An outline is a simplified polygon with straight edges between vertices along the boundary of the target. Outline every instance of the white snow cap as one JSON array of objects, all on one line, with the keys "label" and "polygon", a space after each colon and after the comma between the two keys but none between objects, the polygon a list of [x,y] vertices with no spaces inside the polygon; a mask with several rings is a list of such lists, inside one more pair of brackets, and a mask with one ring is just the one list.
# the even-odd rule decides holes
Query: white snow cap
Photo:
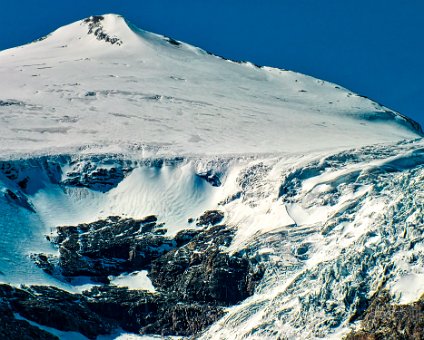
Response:
[{"label": "white snow cap", "polygon": [[121,16],[109,14],[88,18],[63,27],[37,42],[0,52],[0,154],[77,152],[82,149],[97,152],[125,152],[129,150],[156,155],[211,155],[280,153],[335,149],[418,138],[421,132],[418,124],[381,105],[333,84],[294,72],[230,61],[210,54],[201,49],[166,37],[141,30],[128,23]]}]

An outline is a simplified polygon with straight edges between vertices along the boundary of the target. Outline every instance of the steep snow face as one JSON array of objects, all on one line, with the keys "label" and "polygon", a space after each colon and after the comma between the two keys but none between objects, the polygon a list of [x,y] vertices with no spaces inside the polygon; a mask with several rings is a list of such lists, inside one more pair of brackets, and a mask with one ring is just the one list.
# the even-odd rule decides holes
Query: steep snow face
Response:
[{"label": "steep snow face", "polygon": [[238,63],[222,59],[193,46],[135,28],[118,15],[106,15],[86,19],[58,29],[43,40],[0,53],[0,155],[10,155],[20,153],[57,153],[86,149],[96,152],[134,152],[144,155],[244,154],[295,152],[363,146],[374,143],[389,142],[419,137],[419,129],[414,123],[378,104],[333,84],[293,72],[265,67],[260,68],[250,63]]}]

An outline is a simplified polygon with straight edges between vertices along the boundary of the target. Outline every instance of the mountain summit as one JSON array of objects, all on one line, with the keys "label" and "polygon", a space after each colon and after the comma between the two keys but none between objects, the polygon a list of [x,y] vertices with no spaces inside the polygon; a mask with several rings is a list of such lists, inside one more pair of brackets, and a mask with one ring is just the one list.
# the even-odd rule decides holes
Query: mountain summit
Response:
[{"label": "mountain summit", "polygon": [[84,148],[97,150],[126,152],[129,146],[149,150],[155,154],[247,154],[292,152],[350,147],[415,138],[421,136],[418,124],[383,106],[339,86],[294,72],[266,67],[259,67],[247,62],[235,62],[212,55],[199,48],[166,37],[141,30],[128,23],[119,15],[93,16],[58,29],[46,37],[28,45],[0,52],[0,109],[8,124],[0,124],[0,153],[19,152],[54,152]]}]

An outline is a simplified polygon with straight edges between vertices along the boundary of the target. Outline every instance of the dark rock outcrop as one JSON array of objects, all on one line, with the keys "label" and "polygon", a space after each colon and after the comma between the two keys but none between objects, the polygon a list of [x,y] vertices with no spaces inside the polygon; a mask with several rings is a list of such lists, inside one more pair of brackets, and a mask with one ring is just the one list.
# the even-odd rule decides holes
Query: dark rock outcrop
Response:
[{"label": "dark rock outcrop", "polygon": [[185,336],[196,334],[205,329],[224,315],[223,308],[206,304],[192,303],[176,303],[170,306],[166,305],[162,305],[160,309],[160,318],[155,322],[141,328],[139,333],[144,334],[160,334],[164,336],[172,335]]},{"label": "dark rock outcrop", "polygon": [[221,223],[224,218],[224,214],[220,211],[216,210],[209,210],[211,211],[207,211],[197,219],[196,225],[199,226],[213,226],[218,224]]},{"label": "dark rock outcrop", "polygon": [[7,100],[0,100],[0,107],[3,106],[24,106],[25,104],[23,102],[11,99]]},{"label": "dark rock outcrop", "polygon": [[6,285],[0,285],[0,297],[3,302],[7,301],[12,311],[27,319],[42,325],[65,331],[73,331],[78,332],[93,340],[97,335],[104,334],[109,334],[113,328],[110,322],[104,320],[90,310],[84,300],[81,300],[78,294],[71,294],[62,290],[53,287],[39,286],[25,287],[19,289]]},{"label": "dark rock outcrop", "polygon": [[16,205],[24,208],[32,212],[35,212],[34,208],[30,203],[26,197],[26,196],[22,194],[18,191],[15,192],[9,189],[5,189],[4,196],[9,202]]},{"label": "dark rock outcrop", "polygon": [[149,216],[142,220],[126,219],[114,217],[87,224],[82,224],[75,226],[57,227],[57,236],[49,236],[50,240],[59,247],[59,258],[43,254],[33,255],[32,257],[37,265],[50,274],[61,275],[68,279],[79,276],[89,276],[94,281],[108,283],[108,275],[118,275],[122,273],[143,269],[154,260],[175,247],[176,243],[171,239],[164,236],[162,226],[156,224],[156,216]]},{"label": "dark rock outcrop", "polygon": [[0,162],[0,172],[6,177],[10,180],[13,181],[17,180],[19,176],[19,169],[12,164],[13,163],[5,162]]},{"label": "dark rock outcrop", "polygon": [[344,340],[406,340],[408,339],[419,340],[423,339],[424,333],[424,296],[416,302],[411,304],[399,305],[392,304],[388,292],[382,292],[372,301],[365,313],[360,325],[360,329],[352,332]]},{"label": "dark rock outcrop", "polygon": [[197,174],[197,176],[203,179],[213,186],[216,187],[217,187],[221,186],[221,182],[219,174],[217,174],[213,171],[212,170],[208,170],[208,171],[200,173]]},{"label": "dark rock outcrop", "polygon": [[172,38],[168,37],[164,37],[166,38],[164,39],[172,45],[177,46],[177,47],[181,45],[181,43]]},{"label": "dark rock outcrop", "polygon": [[[224,225],[209,226],[223,219],[223,213],[208,210],[200,219],[207,227],[181,231],[173,237],[167,236],[154,215],[140,220],[112,217],[92,223],[57,228],[57,233],[48,237],[59,249],[59,256],[40,254],[33,256],[35,262],[49,274],[69,279],[78,276],[87,276],[96,281],[109,284],[108,276],[146,269],[156,291],[134,290],[107,285],[99,286],[79,294],[70,294],[51,287],[31,287],[19,293],[22,299],[9,298],[15,310],[30,320],[58,329],[78,331],[90,338],[116,327],[133,333],[189,336],[202,331],[224,314],[225,307],[233,305],[252,295],[256,286],[263,276],[264,269],[247,251],[231,254],[226,251],[234,236],[234,229]],[[58,317],[47,320],[43,316],[47,305],[52,305],[52,310]],[[91,326],[97,322],[98,328]]]},{"label": "dark rock outcrop", "polygon": [[170,298],[170,296],[165,294],[154,294],[144,291],[131,291],[124,288],[106,287],[95,287],[90,291],[84,292],[84,296],[88,304],[93,311],[105,318],[116,320],[121,328],[129,332],[144,334],[177,335],[181,335],[185,336],[194,334],[204,329],[223,315],[223,308],[212,306],[205,304],[183,302]]},{"label": "dark rock outcrop", "polygon": [[92,16],[90,17],[85,19],[83,22],[89,26],[88,34],[92,34],[100,41],[104,41],[113,45],[118,45],[118,46],[123,44],[122,40],[115,36],[112,36],[106,32],[104,30],[102,23],[105,17],[101,16]]},{"label": "dark rock outcrop", "polygon": [[64,180],[60,183],[66,186],[85,187],[95,191],[106,192],[117,186],[132,169],[128,164],[113,164],[114,160],[102,159],[98,159],[97,162],[83,161],[71,162],[69,171],[65,173]]},{"label": "dark rock outcrop", "polygon": [[170,251],[153,262],[149,274],[152,282],[159,290],[167,293],[182,301],[195,301],[218,305],[233,305],[252,295],[255,287],[263,275],[263,268],[255,264],[248,258],[238,253],[231,255],[222,250],[230,245],[234,231],[226,226],[217,226],[210,229],[205,230],[193,237],[191,241],[179,248]]},{"label": "dark rock outcrop", "polygon": [[16,319],[14,313],[13,309],[10,307],[8,302],[2,299],[0,302],[0,339],[39,340],[58,340],[59,338],[37,327],[33,326],[28,322],[24,320]]},{"label": "dark rock outcrop", "polygon": [[186,336],[194,334],[204,329],[223,315],[223,308],[196,303],[184,303],[170,299],[165,295],[108,286],[94,288],[81,294],[74,294],[52,287],[31,286],[19,289],[6,285],[0,285],[0,310],[1,314],[0,335],[4,339],[58,339],[51,334],[31,325],[27,321],[16,319],[14,313],[18,313],[21,317],[41,325],[64,331],[78,332],[90,339],[94,339],[98,336],[112,333],[118,327],[128,332],[143,334],[179,335]]}]

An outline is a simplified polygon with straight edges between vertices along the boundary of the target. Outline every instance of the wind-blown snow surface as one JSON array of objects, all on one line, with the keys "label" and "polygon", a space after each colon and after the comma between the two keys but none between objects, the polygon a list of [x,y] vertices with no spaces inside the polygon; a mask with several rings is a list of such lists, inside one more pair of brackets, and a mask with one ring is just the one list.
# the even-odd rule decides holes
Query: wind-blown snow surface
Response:
[{"label": "wind-blown snow surface", "polygon": [[[108,15],[102,20],[93,18],[63,27],[41,41],[0,53],[0,157],[4,160],[2,169],[13,169],[12,174],[0,174],[0,280],[16,284],[47,283],[75,291],[85,288],[66,285],[48,276],[30,262],[29,253],[54,252],[44,235],[57,225],[73,225],[115,215],[139,218],[155,213],[171,234],[192,226],[187,219],[197,217],[205,210],[217,208],[225,212],[225,223],[238,229],[230,251],[247,249],[248,255],[259,259],[268,267],[264,279],[254,296],[229,310],[227,315],[202,336],[206,339],[267,338],[307,338],[340,336],[376,290],[382,287],[389,289],[395,301],[403,303],[414,301],[423,293],[424,265],[423,222],[424,144],[419,127],[412,121],[380,105],[332,84],[296,73],[224,60],[192,46],[137,29],[118,16]],[[73,186],[66,181],[76,173],[89,176],[92,168],[123,170],[124,176],[107,189]],[[153,288],[141,273],[133,277],[115,277],[115,284]],[[219,177],[220,186],[214,186],[205,179],[204,173]]]},{"label": "wind-blown snow surface", "polygon": [[[103,36],[90,33],[90,23],[82,21],[58,29],[44,40],[0,53],[0,150],[3,155],[38,151],[74,150],[84,146],[103,149],[110,147],[117,151],[127,150],[128,146],[159,154],[222,154],[291,152],[354,146],[412,138],[416,135],[409,122],[387,108],[330,83],[292,72],[264,67],[260,69],[249,63],[240,64],[215,57],[198,48],[128,26],[123,18],[115,15],[106,15],[98,24],[106,40],[97,40]],[[114,45],[107,38],[119,40]]]}]

